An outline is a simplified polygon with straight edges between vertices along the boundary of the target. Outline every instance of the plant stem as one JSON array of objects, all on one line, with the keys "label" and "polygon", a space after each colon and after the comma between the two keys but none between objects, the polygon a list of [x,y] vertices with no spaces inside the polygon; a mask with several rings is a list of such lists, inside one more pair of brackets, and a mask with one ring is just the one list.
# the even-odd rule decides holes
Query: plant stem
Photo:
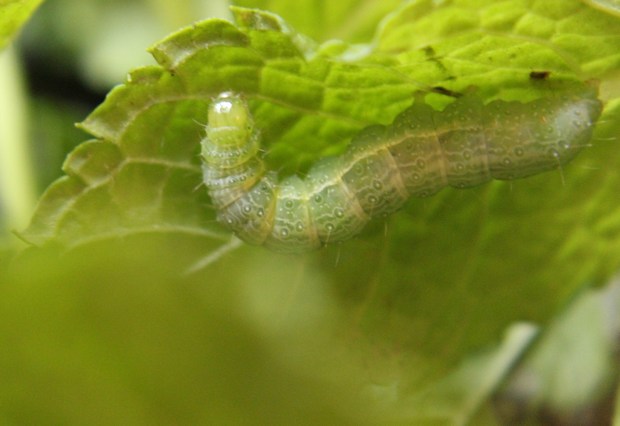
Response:
[{"label": "plant stem", "polygon": [[0,119],[0,224],[0,239],[5,230],[24,229],[32,212],[36,198],[32,163],[28,150],[29,143],[27,125],[27,112],[24,87],[17,59],[13,47],[0,52]]}]

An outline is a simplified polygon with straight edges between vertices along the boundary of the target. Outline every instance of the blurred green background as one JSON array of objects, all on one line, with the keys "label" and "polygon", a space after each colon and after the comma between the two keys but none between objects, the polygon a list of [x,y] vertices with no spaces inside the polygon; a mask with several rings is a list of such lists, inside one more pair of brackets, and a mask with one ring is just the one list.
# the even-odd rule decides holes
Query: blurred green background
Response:
[{"label": "blurred green background", "polygon": [[[423,229],[441,226],[449,212],[468,207],[453,193],[424,203],[424,213],[437,218],[430,224],[397,220],[390,223],[390,243],[385,243],[383,223],[375,224],[360,241],[306,256],[289,257],[242,245],[233,239],[144,232],[68,249],[52,244],[42,248],[29,247],[12,232],[26,228],[39,196],[58,177],[67,153],[90,137],[76,127],[134,67],[156,63],[145,49],[179,28],[210,17],[232,19],[227,1],[193,0],[74,1],[56,0],[43,3],[12,44],[0,52],[0,425],[53,424],[220,424],[224,425],[287,424],[463,424],[486,425],[521,424],[596,425],[613,422],[618,372],[620,285],[612,279],[594,274],[580,289],[564,294],[561,282],[523,294],[496,282],[486,290],[484,281],[470,294],[468,270],[477,261],[447,245],[419,259],[435,258],[436,264],[413,264],[408,251],[397,250]],[[352,43],[371,42],[380,19],[403,3],[352,1],[331,5],[311,0],[292,7],[289,1],[237,1],[237,5],[274,10],[301,32],[320,42],[337,37]],[[450,288],[415,287],[418,271],[426,277],[440,276],[443,268],[464,279]],[[494,193],[513,193],[502,186],[473,192],[472,198],[492,206]],[[524,308],[521,301],[530,294],[559,297],[554,304],[536,300]],[[457,229],[466,241],[478,235],[476,225]],[[523,264],[501,264],[506,276]],[[515,185],[514,194],[538,187]],[[507,324],[517,311],[527,313]],[[439,301],[418,306],[418,300]],[[423,249],[429,242],[414,240]],[[509,306],[512,297],[520,306]]]}]

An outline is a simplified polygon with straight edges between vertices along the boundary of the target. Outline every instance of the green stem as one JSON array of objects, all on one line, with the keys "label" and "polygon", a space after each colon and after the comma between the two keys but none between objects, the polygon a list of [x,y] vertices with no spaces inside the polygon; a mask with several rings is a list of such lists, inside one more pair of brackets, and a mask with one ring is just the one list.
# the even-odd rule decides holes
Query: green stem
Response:
[{"label": "green stem", "polygon": [[613,426],[620,426],[620,384],[619,384],[616,390],[616,396],[614,413]]},{"label": "green stem", "polygon": [[14,229],[22,229],[26,226],[35,204],[36,200],[33,170],[28,150],[27,112],[24,87],[15,53],[11,47],[0,53],[0,221],[0,236],[6,231]]}]

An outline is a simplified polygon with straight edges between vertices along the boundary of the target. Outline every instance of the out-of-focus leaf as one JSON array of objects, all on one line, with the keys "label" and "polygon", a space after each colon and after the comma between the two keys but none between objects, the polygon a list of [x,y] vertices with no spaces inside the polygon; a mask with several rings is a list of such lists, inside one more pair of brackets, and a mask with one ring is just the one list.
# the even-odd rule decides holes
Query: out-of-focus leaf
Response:
[{"label": "out-of-focus leaf", "polygon": [[376,30],[378,18],[391,12],[401,4],[402,0],[367,1],[363,0],[345,0],[334,2],[327,2],[319,0],[303,0],[294,2],[283,0],[234,0],[234,4],[240,6],[258,8],[276,13],[282,17],[300,32],[309,36],[318,41],[325,41],[333,39],[341,39],[350,42],[369,42]]},{"label": "out-of-focus leaf", "polygon": [[36,118],[31,123],[30,133],[32,142],[31,153],[36,170],[37,186],[40,193],[52,182],[62,175],[61,167],[67,154],[83,141],[84,133],[75,127],[74,123],[82,118],[87,111],[84,106],[78,105],[47,97],[31,99],[30,116]]},{"label": "out-of-focus leaf", "polygon": [[614,14],[620,16],[620,1],[616,0],[583,0],[587,3],[596,8],[598,8],[608,13]]},{"label": "out-of-focus leaf", "polygon": [[0,0],[0,48],[5,47],[7,43],[11,40],[16,33],[31,15],[41,2],[43,0]]},{"label": "out-of-focus leaf", "polygon": [[488,413],[480,413],[481,409],[493,394],[530,345],[537,333],[537,328],[529,324],[517,324],[509,328],[500,346],[490,351],[473,356],[465,361],[452,373],[423,392],[418,392],[394,404],[400,407],[403,418],[414,424],[435,424],[458,425],[472,424],[477,426],[502,424],[501,421]]},{"label": "out-of-focus leaf", "polygon": [[128,69],[153,63],[152,58],[145,51],[145,47],[177,28],[208,17],[230,17],[227,0],[198,1],[194,0],[178,0],[174,2],[159,0],[84,0],[77,2],[70,0],[56,0],[45,3],[33,18],[20,40],[22,49],[35,64],[57,74],[69,74],[74,75],[93,89],[106,91],[123,80]]},{"label": "out-of-focus leaf", "polygon": [[505,421],[511,422],[528,420],[528,424],[545,424],[551,416],[562,420],[566,424],[608,424],[607,410],[594,408],[606,406],[620,375],[617,359],[618,343],[617,337],[620,332],[620,282],[616,278],[605,289],[584,291],[561,315],[556,318],[521,366],[513,374],[498,399],[501,410],[505,415]]},{"label": "out-of-focus leaf", "polygon": [[[220,279],[230,271],[213,267],[209,273],[180,279],[177,268],[185,263],[185,255],[195,253],[194,241],[175,241],[176,259],[158,260],[169,254],[170,246],[166,239],[155,236],[95,245],[59,257],[54,251],[33,251],[22,256],[6,271],[0,271],[0,420],[4,424],[112,424],[155,425],[175,424],[254,425],[327,424],[350,425],[378,424],[370,400],[357,391],[358,368],[333,347],[326,320],[331,317],[319,285],[301,290],[302,304],[283,306],[270,304],[285,287],[265,285],[260,299],[256,299],[259,289]],[[279,283],[295,275],[297,265],[291,264],[279,269]],[[266,308],[279,316],[264,317]]]}]

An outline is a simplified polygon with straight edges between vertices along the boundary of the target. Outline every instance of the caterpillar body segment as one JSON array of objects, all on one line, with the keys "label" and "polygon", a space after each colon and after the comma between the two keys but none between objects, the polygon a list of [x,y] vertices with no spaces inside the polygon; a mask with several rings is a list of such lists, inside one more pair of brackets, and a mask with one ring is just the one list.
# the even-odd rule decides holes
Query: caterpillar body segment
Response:
[{"label": "caterpillar body segment", "polygon": [[348,239],[359,233],[370,219],[395,213],[411,197],[428,197],[445,187],[468,188],[495,179],[509,180],[527,177],[563,166],[573,159],[590,140],[594,125],[603,107],[592,87],[584,85],[577,90],[564,91],[527,103],[494,101],[486,105],[475,95],[465,95],[439,112],[419,101],[403,112],[388,126],[370,126],[354,137],[344,155],[319,160],[309,171],[305,179],[294,176],[279,180],[275,172],[265,170],[264,162],[259,156],[260,138],[245,100],[239,95],[227,92],[215,98],[210,107],[206,137],[202,140],[203,178],[218,213],[218,220],[247,242],[265,246],[276,251],[301,252]]}]

